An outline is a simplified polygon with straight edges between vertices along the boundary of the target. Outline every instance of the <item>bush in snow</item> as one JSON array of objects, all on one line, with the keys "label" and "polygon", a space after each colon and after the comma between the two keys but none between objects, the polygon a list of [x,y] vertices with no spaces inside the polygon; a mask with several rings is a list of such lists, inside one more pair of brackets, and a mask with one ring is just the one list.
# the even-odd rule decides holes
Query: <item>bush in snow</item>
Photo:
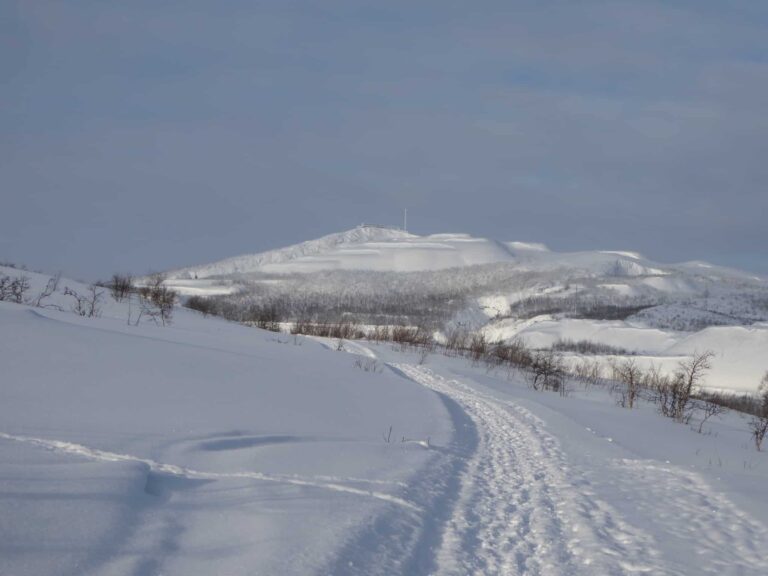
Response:
[{"label": "bush in snow", "polygon": [[5,275],[0,278],[0,301],[9,301],[20,304],[24,302],[25,298],[25,295],[30,288],[30,284],[28,279],[25,275],[20,275],[15,278]]},{"label": "bush in snow", "polygon": [[581,358],[575,365],[572,372],[576,379],[582,382],[586,388],[590,385],[597,385],[602,379],[602,365],[598,359]]},{"label": "bush in snow", "polygon": [[35,306],[40,307],[52,307],[60,310],[60,307],[55,305],[49,305],[42,303],[56,292],[57,292],[61,277],[61,273],[59,273],[50,278],[42,292],[38,296],[35,301]]},{"label": "bush in snow", "polygon": [[552,349],[561,352],[574,352],[584,355],[619,355],[624,356],[633,354],[633,352],[623,348],[610,345],[585,339],[579,340],[564,339],[560,338],[552,344]]},{"label": "bush in snow", "polygon": [[205,318],[210,314],[216,314],[216,308],[213,302],[208,298],[200,296],[190,296],[187,300],[184,306],[202,313]]},{"label": "bush in snow", "polygon": [[176,292],[169,288],[164,284],[165,280],[165,275],[155,273],[150,275],[147,284],[138,289],[140,309],[139,317],[136,322],[138,324],[141,318],[145,316],[164,326],[171,323],[174,309],[178,297]]},{"label": "bush in snow", "polygon": [[644,379],[644,375],[642,371],[636,363],[634,359],[628,359],[617,366],[616,370],[619,380],[624,386],[620,393],[619,405],[631,409],[634,407],[637,399]]},{"label": "bush in snow", "polygon": [[678,369],[671,378],[658,376],[656,392],[660,410],[662,414],[674,419],[679,422],[689,422],[693,406],[692,401],[694,395],[701,384],[707,371],[711,368],[711,363],[714,353],[708,350],[702,353],[695,353],[690,359],[680,362]]},{"label": "bush in snow", "polygon": [[103,293],[96,285],[90,285],[86,294],[80,294],[76,291],[66,286],[64,294],[72,297],[75,301],[72,306],[72,311],[81,316],[86,317],[99,317],[101,314],[101,308],[100,304]]},{"label": "bush in snow", "polygon": [[763,378],[759,388],[759,413],[752,418],[749,424],[752,436],[757,450],[760,451],[765,437],[768,432],[768,371]]},{"label": "bush in snow", "polygon": [[545,390],[560,391],[565,379],[566,371],[561,357],[552,350],[539,350],[533,357],[530,369],[529,381],[532,387],[536,390]]},{"label": "bush in snow", "polygon": [[116,302],[121,302],[130,295],[133,290],[133,277],[129,274],[113,274],[112,278],[108,281],[106,286],[110,291],[113,298]]}]

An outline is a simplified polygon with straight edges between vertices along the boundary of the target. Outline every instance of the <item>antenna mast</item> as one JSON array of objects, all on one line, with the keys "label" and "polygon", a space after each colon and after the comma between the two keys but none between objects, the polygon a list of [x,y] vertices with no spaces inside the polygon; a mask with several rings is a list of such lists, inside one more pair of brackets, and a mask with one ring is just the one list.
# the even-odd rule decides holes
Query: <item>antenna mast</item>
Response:
[{"label": "antenna mast", "polygon": [[403,225],[403,229],[406,233],[407,231],[407,208],[404,209]]}]

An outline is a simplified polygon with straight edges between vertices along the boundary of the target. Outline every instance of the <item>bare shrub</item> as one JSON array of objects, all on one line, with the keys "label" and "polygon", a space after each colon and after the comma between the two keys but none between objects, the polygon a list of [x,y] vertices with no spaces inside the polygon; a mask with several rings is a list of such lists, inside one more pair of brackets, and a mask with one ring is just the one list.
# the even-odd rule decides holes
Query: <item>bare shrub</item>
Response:
[{"label": "bare shrub", "polygon": [[628,359],[619,364],[617,368],[617,372],[619,379],[624,386],[620,393],[619,405],[631,409],[633,408],[636,402],[644,376],[642,371],[633,359]]},{"label": "bare shrub", "polygon": [[372,339],[376,342],[388,341],[392,339],[390,326],[384,325],[382,326],[376,326],[373,331]]},{"label": "bare shrub", "polygon": [[702,415],[697,431],[698,433],[702,434],[704,424],[712,417],[725,413],[727,410],[724,406],[712,402],[704,401],[697,405]]},{"label": "bare shrub", "polygon": [[470,357],[475,363],[488,354],[488,345],[484,333],[473,333],[469,342],[469,351]]},{"label": "bare shrub", "polygon": [[121,302],[130,295],[134,288],[133,283],[133,277],[129,274],[121,274],[117,273],[113,274],[107,285],[113,298],[117,302]]},{"label": "bare shrub", "polygon": [[[211,314],[215,314],[215,304],[209,299],[202,296],[190,296],[184,305],[188,308],[200,312],[205,317]],[[301,332],[293,332],[297,334]]]},{"label": "bare shrub", "polygon": [[448,355],[454,356],[459,354],[467,348],[467,344],[469,337],[467,330],[463,328],[457,327],[448,331],[446,338],[445,349]]},{"label": "bare shrub", "polygon": [[25,303],[25,295],[30,288],[30,284],[28,278],[23,274],[13,278],[6,275],[0,277],[0,301],[8,301],[20,304]]},{"label": "bare shrub", "polygon": [[101,303],[103,291],[94,285],[90,285],[85,294],[81,294],[71,288],[65,287],[64,294],[73,298],[72,311],[77,314],[84,317],[99,317],[101,314]]},{"label": "bare shrub", "polygon": [[504,364],[520,368],[529,368],[533,363],[533,354],[521,338],[516,337],[512,340],[504,343],[500,342],[493,345],[488,354],[490,359],[499,364]]},{"label": "bare shrub", "polygon": [[714,352],[706,351],[702,353],[695,352],[691,358],[680,362],[676,371],[671,377],[663,377],[656,375],[655,391],[660,413],[677,421],[687,423],[691,418],[693,406],[692,401],[702,383],[707,371],[711,368],[711,360],[714,356]]},{"label": "bare shrub", "polygon": [[140,309],[140,313],[136,323],[137,325],[143,317],[149,318],[157,324],[162,324],[164,327],[172,322],[173,311],[177,301],[177,293],[165,285],[165,276],[158,273],[154,273],[149,276],[147,284],[138,289]]},{"label": "bare shrub", "polygon": [[10,300],[10,296],[11,292],[10,290],[11,276],[4,275],[0,277],[0,301]]},{"label": "bare shrub", "polygon": [[731,392],[722,392],[707,390],[702,390],[695,393],[696,399],[716,404],[728,409],[755,416],[761,414],[761,403],[758,398],[753,394],[735,394]]},{"label": "bare shrub", "polygon": [[652,300],[647,302],[637,298],[620,299],[613,303],[606,302],[604,297],[586,297],[575,295],[564,297],[560,296],[538,295],[523,299],[510,305],[509,316],[524,319],[544,314],[563,314],[567,317],[573,317],[603,320],[623,320],[655,304]]},{"label": "bare shrub", "polygon": [[[49,279],[46,286],[43,290],[38,296],[35,301],[35,306],[40,307],[51,307],[42,303],[45,300],[58,291],[58,287],[60,282],[61,276],[61,271],[54,276]],[[54,306],[55,308],[59,308],[58,306]]]},{"label": "bare shrub", "polygon": [[419,326],[395,326],[392,330],[392,341],[400,344],[404,347],[411,346],[426,346],[431,347],[434,343],[430,331],[423,327]]},{"label": "bare shrub", "polygon": [[591,385],[596,385],[601,381],[602,375],[602,365],[598,359],[581,358],[575,365],[573,369],[573,373],[577,380],[581,381],[586,388]]},{"label": "bare shrub", "polygon": [[757,450],[760,451],[765,437],[768,432],[768,372],[766,372],[758,389],[760,412],[758,415],[753,416],[749,423],[749,427]]},{"label": "bare shrub", "polygon": [[383,366],[377,359],[373,358],[359,358],[355,360],[354,366],[366,372],[377,373],[381,373],[383,370]]},{"label": "bare shrub", "polygon": [[557,351],[564,352],[573,352],[584,355],[613,355],[626,356],[632,354],[629,350],[619,347],[584,339],[580,340],[562,339],[556,341],[552,344],[552,348]]},{"label": "bare shrub", "polygon": [[565,375],[565,369],[560,355],[551,350],[539,350],[533,357],[530,369],[529,381],[534,390],[546,390],[559,391],[563,383]]}]

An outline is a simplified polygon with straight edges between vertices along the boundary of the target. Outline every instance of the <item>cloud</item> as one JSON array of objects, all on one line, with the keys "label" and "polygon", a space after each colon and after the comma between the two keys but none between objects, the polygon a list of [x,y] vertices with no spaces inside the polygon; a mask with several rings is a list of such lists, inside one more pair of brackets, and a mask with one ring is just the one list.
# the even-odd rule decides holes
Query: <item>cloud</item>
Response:
[{"label": "cloud", "polygon": [[415,229],[430,232],[461,230],[500,238],[544,241],[555,249],[631,248],[663,261],[710,257],[768,272],[768,261],[754,246],[767,244],[764,144],[768,131],[767,11],[755,2],[498,1],[474,5],[457,2],[329,2],[314,6],[298,2],[230,3],[18,2],[2,35],[15,54],[0,56],[0,66],[8,73],[0,113],[0,166],[8,192],[0,218],[0,250],[4,257],[93,277],[110,273],[116,262],[129,269],[163,268],[277,246],[351,226],[363,220],[398,220],[401,207],[410,205]]}]

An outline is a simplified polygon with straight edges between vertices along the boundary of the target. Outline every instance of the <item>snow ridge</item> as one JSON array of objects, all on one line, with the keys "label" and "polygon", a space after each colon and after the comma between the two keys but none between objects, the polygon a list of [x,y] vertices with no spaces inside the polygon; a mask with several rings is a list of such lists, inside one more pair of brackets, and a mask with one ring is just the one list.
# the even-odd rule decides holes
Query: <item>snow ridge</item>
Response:
[{"label": "snow ridge", "polygon": [[25,436],[11,435],[0,431],[0,439],[31,444],[61,453],[104,462],[136,462],[146,465],[150,471],[160,474],[195,479],[204,479],[213,480],[229,478],[251,479],[261,481],[289,484],[298,486],[319,488],[337,492],[342,492],[360,496],[373,498],[418,512],[422,510],[418,506],[400,497],[385,493],[343,484],[341,482],[361,484],[390,484],[389,482],[356,478],[347,478],[323,476],[317,477],[304,477],[296,475],[285,475],[267,474],[253,471],[224,473],[218,472],[200,471],[171,464],[163,463],[126,454],[117,453],[90,448],[76,443]]},{"label": "snow ridge", "polygon": [[336,248],[368,242],[401,240],[419,237],[399,229],[362,225],[351,230],[324,236],[318,239],[308,241],[278,249],[256,254],[248,254],[229,258],[210,264],[190,267],[174,270],[168,273],[168,279],[221,276],[254,272],[269,264],[280,264],[306,257],[311,257]]}]

